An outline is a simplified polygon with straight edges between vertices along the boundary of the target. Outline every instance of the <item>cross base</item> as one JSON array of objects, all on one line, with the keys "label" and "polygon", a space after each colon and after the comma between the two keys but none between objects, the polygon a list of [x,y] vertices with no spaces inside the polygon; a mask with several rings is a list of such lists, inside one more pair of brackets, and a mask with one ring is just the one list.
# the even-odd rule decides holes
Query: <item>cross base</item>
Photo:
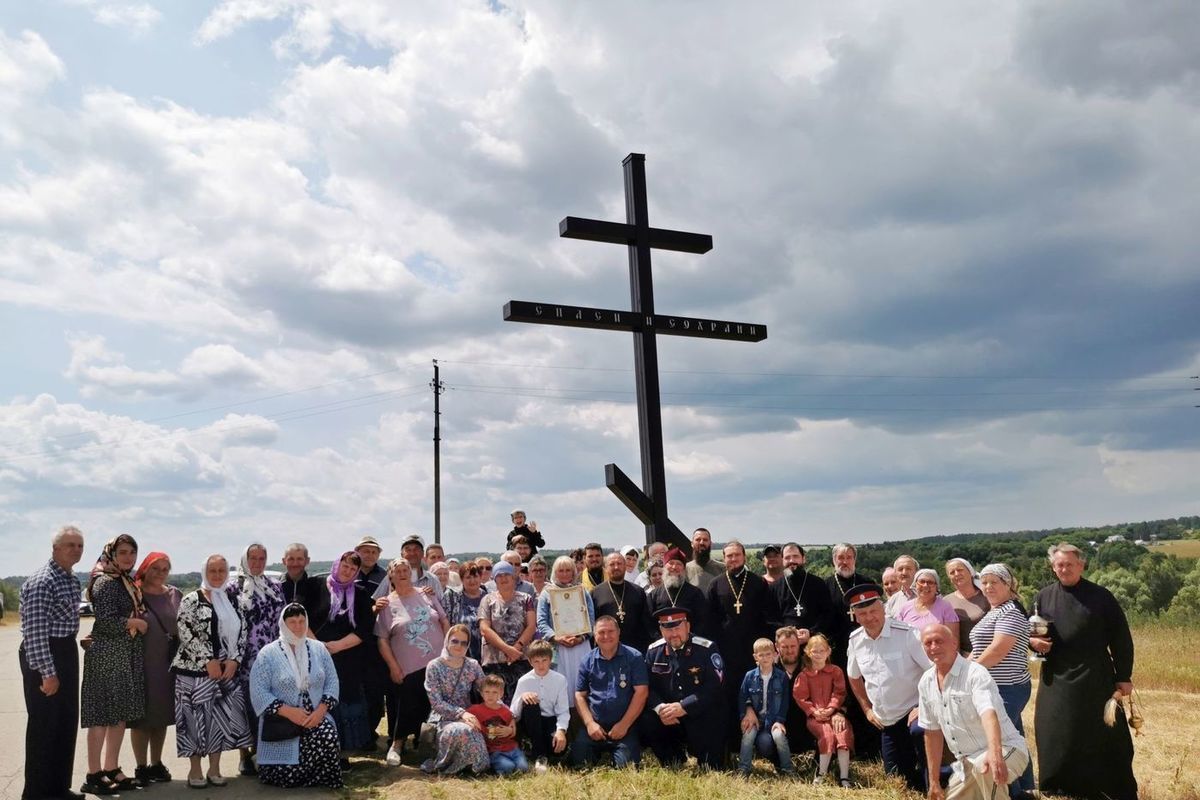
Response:
[{"label": "cross base", "polygon": [[647,545],[658,540],[679,548],[690,557],[691,553],[691,542],[673,522],[663,514],[657,513],[656,504],[624,473],[613,463],[605,465],[605,483],[610,490],[645,526]]}]

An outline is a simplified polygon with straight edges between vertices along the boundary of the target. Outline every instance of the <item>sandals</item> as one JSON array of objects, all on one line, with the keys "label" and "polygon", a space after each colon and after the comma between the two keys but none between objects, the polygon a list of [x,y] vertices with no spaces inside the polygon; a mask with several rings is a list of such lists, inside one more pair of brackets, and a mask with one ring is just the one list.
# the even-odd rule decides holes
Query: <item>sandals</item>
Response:
[{"label": "sandals", "polygon": [[[130,791],[142,788],[134,779],[124,775],[122,768],[119,766],[114,769],[106,771],[105,774],[117,792],[124,791]],[[117,775],[124,776],[118,779]]]},{"label": "sandals", "polygon": [[218,774],[217,775],[207,774],[207,780],[208,784],[214,787],[226,787],[229,781],[223,776]]},{"label": "sandals", "polygon": [[195,778],[189,777],[187,780],[188,787],[192,789],[203,789],[207,788],[209,783],[207,777]]},{"label": "sandals", "polygon": [[114,782],[109,776],[108,772],[102,770],[92,773],[87,773],[85,777],[85,782],[81,785],[80,790],[83,794],[89,794],[103,796],[111,795],[115,794],[119,791]]}]

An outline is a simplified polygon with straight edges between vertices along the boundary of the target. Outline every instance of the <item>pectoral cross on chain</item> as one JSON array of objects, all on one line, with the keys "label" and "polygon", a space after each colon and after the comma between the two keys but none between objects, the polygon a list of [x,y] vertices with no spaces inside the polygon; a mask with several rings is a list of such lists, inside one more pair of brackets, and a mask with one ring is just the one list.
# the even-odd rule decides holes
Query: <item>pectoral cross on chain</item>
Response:
[{"label": "pectoral cross on chain", "polygon": [[798,617],[802,616],[804,612],[804,608],[801,603],[797,602],[795,606],[795,615]]},{"label": "pectoral cross on chain", "polygon": [[623,623],[625,617],[625,613],[622,609],[617,611],[617,616],[620,622]]},{"label": "pectoral cross on chain", "polygon": [[735,613],[740,614],[742,606],[740,599],[737,599],[734,604]]}]

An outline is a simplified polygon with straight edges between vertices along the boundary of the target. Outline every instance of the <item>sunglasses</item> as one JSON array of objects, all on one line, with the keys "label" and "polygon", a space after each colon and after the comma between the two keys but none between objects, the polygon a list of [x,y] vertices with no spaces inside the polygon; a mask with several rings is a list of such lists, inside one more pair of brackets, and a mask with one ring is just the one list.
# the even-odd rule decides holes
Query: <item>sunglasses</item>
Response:
[{"label": "sunglasses", "polygon": [[459,646],[467,646],[469,642],[459,639],[452,638],[448,640],[448,645]]}]

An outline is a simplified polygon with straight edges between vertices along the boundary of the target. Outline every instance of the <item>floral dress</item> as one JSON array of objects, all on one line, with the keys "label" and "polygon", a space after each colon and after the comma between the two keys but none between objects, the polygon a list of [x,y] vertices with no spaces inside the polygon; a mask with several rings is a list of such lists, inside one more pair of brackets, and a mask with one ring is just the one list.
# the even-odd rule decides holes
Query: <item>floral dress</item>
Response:
[{"label": "floral dress", "polygon": [[425,688],[429,695],[432,710],[429,721],[438,723],[437,756],[421,764],[422,771],[453,774],[469,768],[476,774],[486,771],[491,764],[483,735],[459,720],[472,703],[472,691],[478,687],[483,677],[482,669],[474,659],[465,658],[461,668],[448,666],[441,657],[429,663],[426,669]]},{"label": "floral dress", "polygon": [[145,712],[143,651],[144,643],[142,634],[130,637],[125,626],[134,611],[134,601],[120,579],[101,574],[93,584],[92,597],[95,613],[95,621],[92,631],[92,645],[85,651],[81,701],[81,725],[85,728],[96,726],[112,726],[141,719]]}]

